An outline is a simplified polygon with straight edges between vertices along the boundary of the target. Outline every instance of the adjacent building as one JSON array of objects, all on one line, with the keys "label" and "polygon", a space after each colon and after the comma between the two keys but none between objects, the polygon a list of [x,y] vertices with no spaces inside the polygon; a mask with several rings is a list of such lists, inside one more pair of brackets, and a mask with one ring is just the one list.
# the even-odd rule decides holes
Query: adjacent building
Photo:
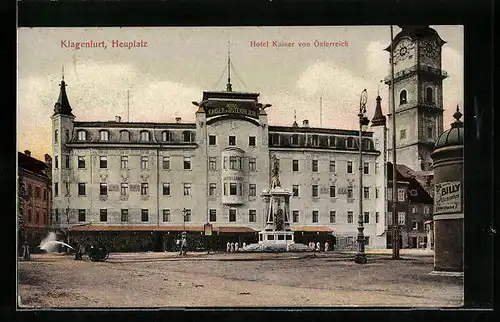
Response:
[{"label": "adjacent building", "polygon": [[52,197],[51,158],[47,153],[45,156],[45,162],[38,160],[31,156],[31,152],[27,150],[24,153],[18,152],[18,160],[19,200],[20,222],[18,236],[19,246],[23,245],[26,240],[32,252],[36,252],[39,244],[43,238],[45,238],[51,228]]},{"label": "adjacent building", "polygon": [[[261,192],[270,187],[270,159],[273,154],[279,159],[281,185],[292,193],[291,204],[291,220],[296,242],[327,241],[340,247],[355,247],[359,212],[357,199],[364,198],[364,220],[367,248],[385,248],[386,176],[385,171],[386,127],[378,96],[377,109],[370,131],[364,133],[362,142],[358,141],[358,131],[310,127],[306,119],[300,127],[296,122],[290,126],[274,126],[268,123],[267,109],[271,105],[258,102],[259,93],[233,92],[229,83],[226,91],[211,91],[203,92],[200,102],[194,102],[195,122],[184,122],[178,117],[175,122],[156,123],[150,122],[123,122],[119,116],[113,121],[97,121],[85,122],[77,120],[69,103],[63,79],[52,118],[53,174],[53,221],[55,229],[66,230],[76,239],[91,235],[105,236],[117,242],[108,241],[117,249],[134,240],[138,249],[170,250],[180,231],[187,231],[192,238],[203,236],[203,224],[212,223],[214,234],[210,241],[223,248],[228,240],[235,241],[257,242],[257,232],[264,228],[265,216]],[[364,176],[363,196],[358,196],[358,150],[361,143],[364,153],[362,169]]]},{"label": "adjacent building", "polygon": [[[400,228],[400,248],[427,248],[427,245],[430,241],[426,229],[426,222],[432,219],[433,199],[416,178],[410,173],[414,173],[407,166],[398,164],[396,167],[397,174],[397,200],[396,207],[397,221]],[[392,238],[390,230],[393,222],[392,213],[393,206],[392,197],[392,173],[393,169],[391,161],[387,163],[388,170],[387,187],[388,192],[387,199],[388,211],[386,216],[388,225],[387,238],[387,247],[392,249]]]}]

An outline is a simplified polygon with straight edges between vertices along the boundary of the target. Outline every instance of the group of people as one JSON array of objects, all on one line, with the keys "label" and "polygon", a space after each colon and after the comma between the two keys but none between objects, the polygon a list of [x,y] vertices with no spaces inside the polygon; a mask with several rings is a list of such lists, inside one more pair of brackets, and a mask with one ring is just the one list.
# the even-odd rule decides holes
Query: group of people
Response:
[{"label": "group of people", "polygon": [[[226,247],[226,251],[229,252],[238,252],[240,250],[240,246],[238,242],[229,242],[228,240]],[[244,243],[243,241],[241,249],[242,247],[243,249],[246,245],[245,241]]]},{"label": "group of people", "polygon": [[310,242],[309,243],[309,247],[310,247],[312,251],[316,251],[318,252],[322,250],[324,251],[326,252],[329,251],[330,247],[329,243],[327,242],[324,243],[324,248],[322,249],[321,246],[321,242],[316,242],[316,244],[314,241]]}]

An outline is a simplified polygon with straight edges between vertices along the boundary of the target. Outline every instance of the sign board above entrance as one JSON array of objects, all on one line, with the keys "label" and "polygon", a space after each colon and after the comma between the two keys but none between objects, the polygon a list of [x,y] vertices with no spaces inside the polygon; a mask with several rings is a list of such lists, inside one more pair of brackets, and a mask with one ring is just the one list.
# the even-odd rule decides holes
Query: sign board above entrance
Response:
[{"label": "sign board above entrance", "polygon": [[254,118],[258,118],[259,114],[259,110],[254,101],[238,101],[216,100],[209,100],[204,102],[203,106],[207,114],[207,117],[226,114],[234,114],[241,115]]}]

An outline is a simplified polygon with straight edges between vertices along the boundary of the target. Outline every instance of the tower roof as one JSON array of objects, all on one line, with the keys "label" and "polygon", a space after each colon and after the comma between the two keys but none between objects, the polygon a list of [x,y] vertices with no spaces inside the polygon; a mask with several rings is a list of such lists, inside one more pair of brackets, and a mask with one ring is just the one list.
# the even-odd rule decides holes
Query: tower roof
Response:
[{"label": "tower roof", "polygon": [[463,122],[459,120],[462,116],[462,114],[459,110],[458,104],[456,111],[453,115],[456,121],[451,124],[451,128],[446,131],[442,133],[436,141],[434,149],[435,149],[451,146],[464,145],[464,131]]},{"label": "tower roof", "polygon": [[[397,43],[400,39],[406,36],[414,39],[425,38],[431,37],[437,39],[439,45],[441,46],[446,43],[433,28],[431,28],[427,25],[400,25],[399,27],[403,29],[399,33],[395,35],[393,43]],[[384,49],[390,52],[391,45]]]},{"label": "tower roof", "polygon": [[70,116],[74,116],[72,113],[72,109],[69,102],[66,92],[66,84],[63,76],[63,78],[60,85],[60,93],[58,99],[55,104],[54,107],[54,115],[58,115],[58,114]]},{"label": "tower roof", "polygon": [[374,115],[371,122],[372,122],[372,126],[379,126],[386,125],[386,118],[382,113],[381,102],[381,98],[379,94],[376,99],[376,106]]}]

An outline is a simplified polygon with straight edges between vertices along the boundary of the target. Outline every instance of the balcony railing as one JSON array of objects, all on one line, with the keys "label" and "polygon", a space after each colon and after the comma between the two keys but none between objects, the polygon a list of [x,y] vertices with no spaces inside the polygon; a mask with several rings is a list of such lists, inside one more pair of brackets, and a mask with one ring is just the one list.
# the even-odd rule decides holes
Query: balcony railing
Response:
[{"label": "balcony railing", "polygon": [[[421,65],[415,65],[411,67],[400,71],[394,74],[394,78],[395,80],[414,73],[419,72],[423,72],[430,73],[438,75],[443,79],[448,77],[447,72],[440,69],[434,68],[429,66]],[[384,80],[385,83],[388,84],[391,82],[391,76],[387,76]]]}]

